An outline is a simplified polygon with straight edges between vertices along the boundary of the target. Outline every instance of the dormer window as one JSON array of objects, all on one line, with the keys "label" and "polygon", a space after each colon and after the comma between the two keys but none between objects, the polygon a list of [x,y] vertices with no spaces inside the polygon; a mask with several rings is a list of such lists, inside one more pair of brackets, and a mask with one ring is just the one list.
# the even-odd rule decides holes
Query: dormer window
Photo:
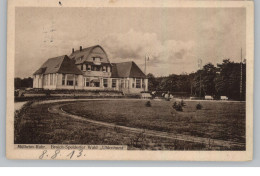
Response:
[{"label": "dormer window", "polygon": [[82,61],[83,57],[83,56],[77,59],[80,61]]},{"label": "dormer window", "polygon": [[102,60],[98,57],[93,57],[93,61],[96,62],[100,62]]},{"label": "dormer window", "polygon": [[96,65],[101,65],[101,58],[97,57],[93,57],[92,60],[93,58],[93,63]]}]

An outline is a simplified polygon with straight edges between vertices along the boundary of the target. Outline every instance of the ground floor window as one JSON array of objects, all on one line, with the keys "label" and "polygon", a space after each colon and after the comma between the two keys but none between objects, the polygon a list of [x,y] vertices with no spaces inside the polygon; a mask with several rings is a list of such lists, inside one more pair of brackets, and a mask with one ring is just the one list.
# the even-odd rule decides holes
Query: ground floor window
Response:
[{"label": "ground floor window", "polygon": [[108,87],[108,79],[103,79],[103,85],[104,87]]},{"label": "ground floor window", "polygon": [[74,75],[72,74],[67,74],[67,85],[69,86],[73,86],[74,79]]},{"label": "ground floor window", "polygon": [[75,75],[75,86],[78,86],[78,75]]},{"label": "ground floor window", "polygon": [[84,86],[86,87],[90,87],[90,79],[85,77],[84,80]]},{"label": "ground floor window", "polygon": [[95,78],[91,80],[90,83],[90,87],[100,87],[100,79],[99,78]]},{"label": "ground floor window", "polygon": [[145,81],[146,80],[142,79],[142,88],[145,88]]},{"label": "ground floor window", "polygon": [[50,74],[50,85],[55,85],[55,74]]},{"label": "ground floor window", "polygon": [[116,82],[117,80],[116,79],[112,79],[112,88],[116,88]]},{"label": "ground floor window", "polygon": [[64,74],[62,74],[62,85],[65,85],[66,75]]},{"label": "ground floor window", "polygon": [[141,88],[141,79],[136,79],[136,88]]},{"label": "ground floor window", "polygon": [[44,75],[44,85],[48,85],[48,75]]},{"label": "ground floor window", "polygon": [[124,79],[121,79],[121,88],[124,88]]}]

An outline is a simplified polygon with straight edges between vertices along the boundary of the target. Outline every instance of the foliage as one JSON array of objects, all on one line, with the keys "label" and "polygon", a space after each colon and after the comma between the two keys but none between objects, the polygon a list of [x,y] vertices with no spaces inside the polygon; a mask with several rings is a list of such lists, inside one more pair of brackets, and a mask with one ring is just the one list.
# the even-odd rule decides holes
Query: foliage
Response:
[{"label": "foliage", "polygon": [[197,111],[198,110],[201,110],[202,108],[202,106],[199,102],[196,106]]},{"label": "foliage", "polygon": [[183,99],[182,98],[181,103],[180,101],[181,106],[185,106],[186,105]]},{"label": "foliage", "polygon": [[[186,74],[182,74],[178,75],[174,74],[164,77],[155,77],[151,74],[147,74],[149,81],[149,90],[152,91],[156,90],[158,92],[169,92],[175,95],[175,93],[185,92],[189,96],[203,97],[206,95],[210,95],[217,98],[221,96],[226,96],[230,99],[239,100],[245,100],[246,88],[246,63],[238,63],[232,62],[228,59],[224,59],[222,63],[215,66],[210,63],[204,65],[202,69],[197,71],[194,73]],[[242,65],[242,98],[240,92],[241,70]]]},{"label": "foliage", "polygon": [[14,79],[14,83],[15,89],[30,88],[34,87],[33,86],[33,79],[30,77],[22,79],[20,78],[16,78]]},{"label": "foliage", "polygon": [[179,103],[175,102],[174,102],[173,107],[172,105],[173,109],[175,109],[177,111],[183,111],[183,107],[180,101]]},{"label": "foliage", "polygon": [[151,107],[151,102],[149,101],[147,101],[145,105],[147,107]]}]

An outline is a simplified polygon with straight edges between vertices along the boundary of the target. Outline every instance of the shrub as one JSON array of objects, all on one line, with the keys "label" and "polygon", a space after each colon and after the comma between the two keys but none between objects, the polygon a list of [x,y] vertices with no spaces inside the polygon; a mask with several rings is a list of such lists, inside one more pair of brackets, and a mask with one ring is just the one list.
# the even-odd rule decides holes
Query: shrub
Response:
[{"label": "shrub", "polygon": [[180,101],[181,106],[185,106],[186,105],[184,101],[183,100],[182,98],[181,103]]},{"label": "shrub", "polygon": [[198,110],[201,110],[202,108],[202,106],[199,102],[196,106],[197,111]]},{"label": "shrub", "polygon": [[181,103],[174,102],[173,107],[172,105],[173,109],[175,109],[177,111],[183,111],[183,109]]},{"label": "shrub", "polygon": [[147,101],[145,105],[147,107],[151,107],[151,102],[149,101]]}]

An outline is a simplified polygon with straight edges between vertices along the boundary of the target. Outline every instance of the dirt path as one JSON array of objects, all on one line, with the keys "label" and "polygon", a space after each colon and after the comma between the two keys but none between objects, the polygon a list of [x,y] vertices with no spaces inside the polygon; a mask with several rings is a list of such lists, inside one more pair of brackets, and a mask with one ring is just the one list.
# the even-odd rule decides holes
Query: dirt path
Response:
[{"label": "dirt path", "polygon": [[[238,147],[242,147],[246,144],[228,141],[213,139],[199,137],[187,135],[175,134],[157,131],[151,130],[145,130],[143,129],[130,127],[122,126],[110,123],[104,122],[88,119],[87,118],[75,115],[69,113],[64,111],[62,108],[65,104],[57,104],[59,105],[54,105],[48,108],[49,113],[57,113],[63,115],[68,116],[75,119],[84,121],[92,123],[98,125],[111,128],[119,128],[130,132],[137,133],[142,133],[146,135],[151,136],[165,138],[169,139],[186,141],[198,143],[203,143],[210,146],[215,146],[232,147],[236,146]],[[88,99],[88,101],[92,101],[92,99]],[[53,101],[49,102],[53,103]],[[67,100],[69,104],[69,102],[67,99],[66,102]],[[47,103],[49,103],[48,102],[44,102]],[[61,102],[63,101],[58,101]]]},{"label": "dirt path", "polygon": [[25,103],[26,105],[27,101],[23,102],[16,102],[14,103],[15,111],[18,110],[20,110],[24,105]]}]

